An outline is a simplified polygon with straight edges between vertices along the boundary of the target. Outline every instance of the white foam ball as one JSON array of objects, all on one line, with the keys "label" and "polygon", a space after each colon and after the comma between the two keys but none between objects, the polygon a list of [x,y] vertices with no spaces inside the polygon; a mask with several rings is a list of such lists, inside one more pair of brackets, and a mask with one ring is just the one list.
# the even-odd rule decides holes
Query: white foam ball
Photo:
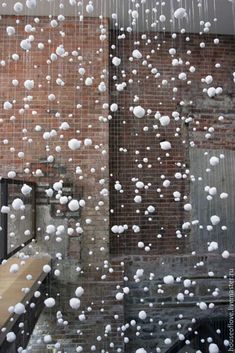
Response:
[{"label": "white foam ball", "polygon": [[140,348],[136,350],[135,353],[147,353],[147,352],[144,348]]},{"label": "white foam ball", "polygon": [[90,2],[86,7],[86,11],[89,15],[90,14],[94,11],[94,7],[92,3]]},{"label": "white foam ball", "polygon": [[142,56],[141,52],[137,49],[133,50],[132,54],[133,58],[137,59],[141,59],[142,57]]},{"label": "white foam ball", "polygon": [[79,201],[79,206],[81,207],[85,207],[86,202],[84,202],[86,201],[82,199],[80,200]]},{"label": "white foam ball", "polygon": [[85,69],[81,67],[81,68],[78,69],[78,71],[80,75],[84,75],[86,71]]},{"label": "white foam ball", "polygon": [[115,297],[117,298],[115,299],[119,301],[123,300],[124,294],[125,293],[118,292]]},{"label": "white foam ball", "polygon": [[187,16],[187,13],[185,9],[183,8],[180,8],[176,9],[174,13],[174,17],[179,20],[182,19]]},{"label": "white foam ball", "polygon": [[19,59],[19,55],[15,53],[13,55],[12,53],[12,58],[14,61],[18,61]]},{"label": "white foam ball", "polygon": [[136,187],[140,189],[142,189],[144,187],[144,183],[140,181],[136,182]]},{"label": "white foam ball", "polygon": [[26,80],[24,83],[24,87],[28,90],[30,90],[34,88],[34,80]]},{"label": "white foam ball", "polygon": [[21,191],[23,195],[27,195],[30,194],[31,190],[32,192],[32,187],[28,186],[30,185],[24,184],[21,189]]},{"label": "white foam ball", "polygon": [[43,272],[45,273],[49,273],[51,270],[51,266],[47,264],[43,266]]},{"label": "white foam ball", "polygon": [[39,42],[41,43],[38,43],[38,49],[42,50],[43,48],[44,50],[44,46],[45,47],[43,43]]},{"label": "white foam ball", "polygon": [[14,199],[12,203],[12,207],[14,210],[18,210],[22,208],[23,205],[24,207],[24,204],[22,200],[18,198]]},{"label": "white foam ball", "polygon": [[187,79],[187,77],[186,73],[182,72],[178,75],[178,78],[183,81]]},{"label": "white foam ball", "polygon": [[92,139],[88,138],[87,137],[84,141],[84,145],[87,146],[91,146],[92,144]]},{"label": "white foam ball", "polygon": [[143,310],[138,313],[138,317],[142,320],[145,320],[147,317],[147,315],[145,311]]},{"label": "white foam ball", "polygon": [[213,241],[209,244],[208,249],[209,253],[210,252],[214,251],[218,249],[218,243],[214,241]]},{"label": "white foam ball", "polygon": [[80,300],[77,298],[71,298],[69,302],[69,304],[72,309],[77,309],[75,310],[79,309],[80,305]]},{"label": "white foam ball", "polygon": [[24,50],[26,51],[31,49],[31,43],[29,39],[25,39],[20,42],[20,47]]},{"label": "white foam ball", "polygon": [[209,346],[209,353],[219,353],[220,351],[218,346],[216,346],[218,345],[214,343],[210,343]]},{"label": "white foam ball", "polygon": [[170,48],[169,51],[170,56],[171,55],[175,55],[176,53],[176,49],[174,48]]},{"label": "white foam ball", "polygon": [[11,26],[7,26],[6,31],[9,37],[10,36],[11,36],[15,34],[15,28]]},{"label": "white foam ball", "polygon": [[160,23],[161,22],[165,22],[166,20],[166,16],[162,14],[162,15],[159,16]]},{"label": "white foam ball", "polygon": [[85,85],[87,86],[91,86],[93,83],[93,79],[91,77],[87,77],[85,81]]},{"label": "white foam ball", "polygon": [[63,204],[67,204],[68,200],[68,197],[66,196],[61,196],[59,199],[60,204],[65,205]]},{"label": "white foam ball", "polygon": [[187,211],[191,211],[192,209],[192,205],[188,203],[189,204],[185,204],[184,206],[184,210]]},{"label": "white foam ball", "polygon": [[222,93],[223,91],[222,87],[217,87],[216,90],[216,94],[218,95]]},{"label": "white foam ball", "polygon": [[134,202],[139,203],[143,202],[142,201],[142,197],[140,195],[136,195],[134,198]]},{"label": "white foam ball", "polygon": [[8,332],[6,336],[7,343],[8,341],[10,343],[15,341],[16,340],[16,336],[14,332],[10,331],[12,332]]},{"label": "white foam ball", "polygon": [[215,96],[216,94],[216,89],[214,87],[210,87],[207,91],[208,96],[211,98]]},{"label": "white foam ball", "polygon": [[81,287],[77,287],[75,291],[75,295],[78,297],[80,297],[84,294],[84,290],[83,287],[79,286]]},{"label": "white foam ball", "polygon": [[121,59],[117,57],[113,57],[112,62],[114,66],[119,66],[121,63]]},{"label": "white foam ball", "polygon": [[213,196],[217,194],[217,188],[216,187],[212,187],[210,188],[209,189],[209,194]]},{"label": "white foam ball", "polygon": [[162,141],[161,143],[160,141],[160,146],[162,150],[170,150],[171,148],[171,143],[168,141]]},{"label": "white foam ball", "polygon": [[1,213],[6,214],[10,213],[10,207],[6,206],[2,206],[1,209]]},{"label": "white foam ball", "polygon": [[12,264],[10,267],[9,272],[12,273],[17,273],[19,271],[20,267],[18,264]]},{"label": "white foam ball", "polygon": [[112,112],[116,112],[118,109],[118,105],[116,103],[112,103],[114,104],[111,104],[110,109]]},{"label": "white foam ball", "polygon": [[169,125],[170,121],[170,120],[169,116],[161,116],[159,120],[160,120],[160,124],[163,126],[165,126]]},{"label": "white foam ball", "polygon": [[105,92],[107,88],[106,89],[106,85],[105,82],[101,82],[98,87],[99,92],[103,93],[104,92]]},{"label": "white foam ball", "polygon": [[144,246],[145,246],[143,242],[139,241],[141,242],[138,242],[138,248],[144,248]]},{"label": "white foam ball", "polygon": [[171,183],[170,182],[169,180],[164,180],[163,185],[165,188],[169,187]]},{"label": "white foam ball", "polygon": [[209,161],[210,165],[215,166],[219,164],[219,158],[215,156],[211,157]]},{"label": "white foam ball", "polygon": [[15,6],[13,7],[15,12],[19,13],[23,11],[23,4],[21,2],[17,2],[13,5]]},{"label": "white foam ball", "polygon": [[142,269],[137,269],[136,274],[137,277],[139,278],[143,276],[144,272],[144,270]]},{"label": "white foam ball", "polygon": [[199,304],[199,308],[204,311],[205,310],[207,310],[207,304],[204,302],[200,302]]},{"label": "white foam ball", "polygon": [[37,6],[37,0],[26,0],[26,6],[30,9],[35,9]]},{"label": "white foam ball", "polygon": [[182,293],[178,293],[177,296],[177,300],[181,302],[184,301],[184,294]]},{"label": "white foam ball", "polygon": [[73,200],[70,201],[68,205],[69,210],[72,211],[77,211],[79,208],[79,204],[78,200],[73,199]]},{"label": "white foam ball", "polygon": [[146,113],[144,108],[140,106],[136,106],[135,108],[134,106],[133,113],[135,116],[135,117],[139,118],[143,118],[145,114]]},{"label": "white foam ball", "polygon": [[16,177],[16,172],[14,171],[9,171],[7,175],[8,175],[8,178],[12,179]]},{"label": "white foam ball", "polygon": [[184,287],[189,288],[191,285],[192,284],[190,279],[185,279],[183,283],[184,285]]},{"label": "white foam ball", "polygon": [[56,97],[53,93],[52,93],[48,95],[48,100],[51,101],[55,101]]},{"label": "white foam ball", "polygon": [[63,186],[62,182],[55,182],[53,185],[53,189],[57,191],[61,190]]},{"label": "white foam ball", "polygon": [[131,13],[133,19],[137,19],[139,16],[138,11],[137,10],[133,10]]},{"label": "white foam ball", "polygon": [[14,307],[14,313],[18,315],[22,315],[25,311],[25,306],[21,303],[17,303]]},{"label": "white foam ball", "polygon": [[34,26],[33,28],[31,24],[26,24],[25,27],[25,31],[26,33],[30,33],[34,31]]},{"label": "white foam ball", "polygon": [[155,207],[151,205],[150,204],[147,208],[147,210],[150,214],[151,213],[155,212]]},{"label": "white foam ball", "polygon": [[163,277],[163,282],[166,284],[173,284],[174,282],[174,277],[172,275],[168,275]]},{"label": "white foam ball", "polygon": [[70,127],[70,126],[67,122],[63,122],[62,124],[61,122],[60,129],[65,131],[69,129]]},{"label": "white foam ball", "polygon": [[7,101],[3,103],[3,106],[4,110],[8,110],[12,109],[13,106],[12,103],[11,103],[8,101]]},{"label": "white foam ball", "polygon": [[227,199],[228,198],[228,194],[226,193],[221,193],[220,196],[221,199]]},{"label": "white foam ball", "polygon": [[52,338],[51,335],[45,335],[43,338],[44,343],[47,343],[45,344],[52,342]]},{"label": "white foam ball", "polygon": [[230,254],[229,251],[225,250],[225,252],[224,250],[222,254],[221,254],[224,259],[225,259],[229,258]]},{"label": "white foam ball", "polygon": [[81,141],[78,140],[73,138],[74,139],[72,139],[68,141],[68,146],[70,149],[74,151],[80,148],[81,146]]},{"label": "white foam ball", "polygon": [[49,308],[52,308],[55,304],[55,299],[51,297],[44,300],[44,302],[45,306]]},{"label": "white foam ball", "polygon": [[220,223],[220,217],[216,216],[218,215],[214,215],[210,217],[210,220],[213,225],[218,225],[216,224]]},{"label": "white foam ball", "polygon": [[213,77],[211,75],[207,75],[205,78],[205,82],[208,84],[211,84],[213,81]]},{"label": "white foam ball", "polygon": [[170,345],[172,342],[173,341],[169,338],[166,338],[164,341],[164,342],[166,345]]}]

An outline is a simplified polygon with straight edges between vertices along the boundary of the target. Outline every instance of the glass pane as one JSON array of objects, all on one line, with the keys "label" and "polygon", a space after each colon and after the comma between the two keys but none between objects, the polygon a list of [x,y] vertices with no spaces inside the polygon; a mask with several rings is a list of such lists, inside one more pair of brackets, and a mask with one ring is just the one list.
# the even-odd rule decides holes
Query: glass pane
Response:
[{"label": "glass pane", "polygon": [[8,254],[10,253],[23,244],[32,238],[34,233],[33,224],[34,226],[33,217],[34,212],[33,207],[33,199],[32,192],[26,196],[21,193],[22,184],[8,184],[8,205],[11,206],[13,201],[18,198],[23,201],[24,206],[23,209],[18,209],[16,210],[11,207],[11,211],[8,216],[8,230],[7,234],[8,240]]}]

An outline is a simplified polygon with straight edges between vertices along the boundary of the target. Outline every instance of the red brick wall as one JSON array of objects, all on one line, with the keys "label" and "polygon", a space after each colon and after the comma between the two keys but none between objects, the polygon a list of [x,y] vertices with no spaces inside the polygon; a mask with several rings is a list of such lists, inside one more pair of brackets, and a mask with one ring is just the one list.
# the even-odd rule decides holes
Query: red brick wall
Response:
[{"label": "red brick wall", "polygon": [[[0,22],[0,32],[1,60],[5,60],[5,66],[0,66],[0,117],[1,121],[0,138],[0,159],[1,163],[0,174],[5,177],[10,170],[16,170],[17,178],[32,179],[38,183],[48,182],[50,188],[55,181],[61,180],[71,184],[74,197],[84,197],[86,205],[82,212],[82,221],[86,241],[81,246],[86,260],[89,249],[95,250],[97,259],[101,253],[99,248],[103,242],[102,238],[108,235],[108,214],[108,197],[104,198],[99,194],[103,187],[108,187],[108,125],[99,121],[99,115],[107,116],[107,111],[102,108],[103,104],[108,102],[108,35],[105,41],[100,41],[101,25],[108,31],[108,23],[106,19],[86,18],[82,23],[69,17],[55,28],[50,27],[50,19],[45,17],[41,18],[39,24],[35,23],[33,17],[19,17],[19,24],[15,25],[17,17],[11,16],[4,16]],[[31,51],[26,52],[20,48],[20,42],[29,36],[24,30],[25,24],[31,24],[36,30],[32,33],[35,37]],[[68,149],[67,143],[70,138],[77,138],[82,141],[86,138],[91,138],[93,142],[92,146],[82,148],[74,152]],[[58,57],[58,60],[48,65],[47,61],[61,43],[69,54],[64,59]],[[23,98],[29,95],[33,96],[33,100],[23,114],[18,113],[24,106]],[[24,88],[24,82],[27,78],[35,80],[35,86],[30,92]],[[57,131],[57,136],[45,141],[42,134],[53,129]],[[3,109],[3,104],[6,100],[15,101],[12,109],[8,111]],[[6,26],[15,26],[16,34],[10,37],[6,34]],[[74,240],[71,239],[71,247],[69,251],[75,256],[79,256]],[[87,76],[94,76],[94,81],[92,87],[87,87],[84,82]],[[106,82],[107,92],[99,93],[98,86],[101,81]],[[70,129],[66,131],[59,130],[60,124],[65,121],[70,124]],[[78,165],[83,171],[83,180],[79,180],[79,175],[74,174]],[[34,177],[33,173],[39,168],[44,171],[44,177]],[[59,86],[55,83],[59,74],[65,83],[64,87]],[[17,52],[21,58],[16,63],[10,56]],[[84,78],[78,73],[79,67],[84,67],[86,71]],[[48,95],[52,93],[56,95],[56,100],[51,103],[48,99]],[[46,163],[48,155],[53,155],[55,159],[54,163]],[[96,212],[95,208],[100,200],[104,200],[104,205]],[[14,78],[19,81],[18,87],[13,87],[11,82]],[[26,152],[24,158],[19,160],[18,155],[20,151]],[[39,125],[43,128],[41,132],[35,132],[35,125]],[[85,218],[93,219],[91,225],[85,225]],[[46,47],[40,51],[37,46],[41,41]],[[54,148],[61,145],[61,153],[57,153]],[[99,180],[105,178],[105,186],[100,185]],[[79,56],[73,56],[72,52],[77,50]],[[76,109],[76,104],[81,104],[82,108]],[[25,168],[29,168],[29,174],[24,173]],[[55,116],[56,112],[60,112],[60,117]],[[91,173],[91,168],[95,168],[95,173]],[[14,115],[15,122],[9,118]],[[7,144],[3,144],[5,139],[9,140]],[[95,233],[95,241],[91,240]],[[61,30],[66,36],[61,36]],[[45,79],[50,75],[51,80]],[[95,258],[90,256],[89,261]],[[15,150],[10,152],[11,147]],[[106,150],[107,154],[101,153]],[[34,110],[37,114],[33,115]]]},{"label": "red brick wall", "polygon": [[[188,141],[194,141],[196,146],[207,148],[234,148],[234,116],[235,112],[234,101],[231,97],[234,93],[233,73],[235,61],[235,44],[233,36],[219,36],[220,40],[219,46],[213,43],[215,36],[211,35],[202,36],[196,35],[189,35],[190,41],[186,40],[187,35],[178,35],[174,41],[169,34],[158,33],[158,39],[154,38],[155,34],[147,34],[147,39],[151,40],[150,44],[146,45],[146,40],[141,39],[141,34],[132,34],[125,33],[126,39],[117,40],[117,32],[111,32],[110,45],[116,45],[115,49],[111,50],[111,55],[121,57],[122,62],[118,70],[111,64],[110,84],[111,88],[111,102],[116,102],[119,106],[118,112],[112,114],[113,118],[110,125],[110,155],[111,191],[110,206],[114,211],[111,215],[111,225],[119,225],[128,224],[129,229],[118,237],[115,233],[111,235],[111,253],[116,254],[130,254],[145,253],[143,249],[137,249],[137,241],[143,241],[145,245],[152,244],[150,254],[181,253],[190,251],[189,241],[176,238],[175,230],[181,229],[182,222],[189,217],[183,210],[183,205],[191,200],[183,200],[184,195],[189,196],[189,178],[176,180],[174,176],[176,172],[184,173],[186,169],[191,167],[188,165]],[[193,116],[194,122],[189,124],[171,119],[171,123],[166,127],[161,127],[159,122],[153,118],[158,109],[162,115],[171,115],[172,111],[178,111],[181,116]],[[222,86],[224,91],[222,95],[212,99],[206,98],[207,94],[202,92],[204,87],[210,87],[200,82],[202,78],[209,74],[213,75],[214,80],[211,86]],[[135,183],[131,182],[132,177],[153,185],[148,189],[140,192],[144,200],[140,204],[135,204],[133,200],[135,195]],[[205,126],[216,126],[212,141],[199,138],[192,130],[195,126],[199,130],[203,130]],[[152,113],[143,119],[137,119],[133,117],[133,113],[129,111],[129,106],[142,105],[146,110],[151,109]],[[178,49],[175,58],[181,58],[184,62],[183,66],[172,67],[172,58],[168,52],[171,47]],[[170,141],[172,145],[169,158],[165,156],[165,152],[160,149],[159,142],[165,139]],[[143,53],[143,59],[130,62],[129,58],[136,47]],[[156,206],[156,211],[150,222],[144,213],[149,204]],[[143,66],[141,62],[149,56],[148,63],[162,75],[156,79],[148,66]],[[177,76],[181,72],[185,72],[192,85],[187,85],[186,81],[180,81]],[[172,183],[168,189],[163,187],[161,177],[162,173]],[[123,92],[117,92],[115,85],[124,81],[128,84]],[[182,202],[174,202],[173,192],[177,190],[182,193]],[[114,183],[118,180],[122,184],[124,193],[120,193],[114,189]],[[134,224],[139,225],[141,229],[140,233],[135,234],[131,229]],[[225,122],[218,122],[218,116],[225,114]],[[196,73],[190,73],[189,68],[192,64],[196,69]],[[198,46],[203,40],[206,44],[206,48],[202,49]],[[178,92],[174,95],[171,90],[174,86],[178,88]],[[136,94],[140,99],[138,103],[134,103],[133,99]],[[162,80],[168,80],[168,86],[162,86]],[[128,153],[120,152],[119,148],[126,148]],[[144,164],[142,170],[137,167],[138,163]],[[222,68],[215,68],[215,63],[220,63]],[[138,70],[136,76],[131,73],[134,69]],[[144,126],[150,129],[146,132],[142,131]],[[181,128],[176,138],[176,128]],[[148,162],[144,163],[142,158],[148,158]],[[153,125],[158,125],[158,130],[154,130]],[[157,238],[157,234],[162,234],[162,239]],[[196,120],[200,120],[200,126],[196,125]],[[175,163],[182,163],[182,167],[178,167]],[[133,84],[128,83],[129,79],[133,79]],[[117,80],[113,80],[113,75],[117,75]],[[184,106],[180,105],[181,100],[185,102]],[[134,154],[136,150],[140,151],[139,155]],[[150,53],[152,49],[156,49],[154,53]],[[161,133],[159,137],[155,137],[157,133]],[[139,40],[140,45],[134,45]],[[191,49],[191,55],[186,54]],[[153,166],[148,169],[148,163]],[[161,192],[156,192],[159,187]],[[135,213],[138,208],[140,213]],[[184,64],[189,61],[189,65]],[[161,193],[164,197],[160,198]]]},{"label": "red brick wall", "polygon": [[[232,75],[234,64],[234,42],[231,36],[221,36],[219,45],[213,45],[214,36],[208,35],[204,38],[197,35],[190,35],[190,41],[186,41],[186,36],[179,35],[175,41],[167,34],[158,34],[158,39],[154,39],[154,35],[147,35],[152,41],[147,47],[139,34],[133,36],[126,33],[126,40],[118,40],[114,31],[110,36],[110,41],[100,41],[100,19],[85,19],[83,24],[76,24],[75,20],[68,18],[56,28],[52,29],[47,18],[41,18],[39,24],[33,23],[33,18],[19,17],[16,36],[8,37],[5,30],[7,25],[15,25],[16,17],[3,17],[0,23],[2,55],[1,60],[6,60],[6,67],[0,67],[0,106],[7,100],[17,100],[12,111],[0,110],[1,126],[1,175],[6,176],[9,169],[18,171],[17,177],[51,183],[61,179],[72,184],[74,196],[82,194],[86,198],[87,206],[82,212],[82,220],[86,234],[81,245],[85,260],[90,249],[96,254],[88,257],[88,261],[101,256],[100,245],[105,247],[104,256],[107,252],[109,228],[109,201],[105,197],[105,205],[95,210],[100,197],[101,186],[98,181],[104,178],[108,187],[109,166],[111,175],[111,226],[127,224],[130,230],[119,236],[111,234],[110,239],[111,243],[110,248],[112,254],[143,253],[137,247],[138,241],[143,241],[146,245],[151,244],[151,253],[182,253],[190,250],[185,238],[177,239],[175,233],[187,216],[182,212],[183,202],[174,203],[172,194],[175,190],[180,191],[182,195],[188,195],[188,181],[174,179],[175,172],[184,172],[188,166],[176,167],[177,162],[184,164],[188,156],[188,152],[183,141],[188,139],[188,127],[182,121],[172,122],[166,129],[160,126],[154,115],[157,110],[166,115],[176,110],[200,120],[200,126],[196,125],[197,131],[204,130],[204,126],[214,126],[217,115],[225,114],[225,122],[220,122],[212,141],[199,138],[190,128],[190,137],[199,147],[228,146],[232,149],[233,140],[232,133],[234,110],[232,101],[226,105],[234,86]],[[212,74],[214,78],[214,85],[224,87],[224,94],[210,102],[218,102],[200,109],[203,98],[201,78],[208,74]],[[122,57],[122,64],[117,71],[111,64],[110,79],[110,92],[99,94],[97,87],[99,82],[105,80],[108,87],[107,72],[104,79],[100,77],[108,67],[109,44],[116,44],[116,50],[110,49],[110,54]],[[154,78],[147,66],[140,65],[142,61],[129,61],[135,43],[138,39],[144,59],[148,54],[152,57],[147,61],[159,70],[161,75],[158,79]],[[76,136],[76,130],[80,130],[79,139],[92,138],[94,146],[81,149],[73,153],[67,148],[67,140]],[[137,120],[129,110],[135,94],[139,95],[141,105],[146,109],[150,108],[152,112],[147,119]],[[20,41],[28,36],[23,31],[26,22],[36,27],[35,40],[29,53],[25,53],[19,46]],[[131,180],[134,177],[152,185],[148,190],[142,191],[143,201],[141,205],[134,204],[135,188]],[[119,103],[118,113],[113,113],[109,131],[108,124],[98,122],[100,115],[107,116],[107,112],[101,106],[109,101]],[[67,58],[60,59],[48,66],[47,60],[61,43],[69,54]],[[177,48],[177,57],[191,64],[173,68],[168,50],[171,46]],[[85,86],[77,72],[80,63],[86,70],[85,77],[93,75],[95,79],[92,89]],[[159,147],[159,142],[165,139],[173,143],[169,158]],[[29,109],[20,116],[19,109],[23,107],[23,98],[29,94],[34,97]],[[55,129],[59,134],[46,143],[42,136],[43,132]],[[35,88],[27,93],[23,86],[24,79],[35,79]],[[62,133],[65,138],[60,138],[59,126],[64,120],[70,123],[71,129]],[[150,203],[157,208],[150,222],[144,212]],[[187,72],[191,85],[176,79],[181,71]],[[76,249],[77,240],[72,239],[69,251],[75,258],[80,249]],[[118,94],[113,84],[127,81],[127,88]],[[121,181],[124,190],[122,194],[114,190],[113,183],[117,180]],[[80,180],[74,173],[77,164],[83,169],[84,180]],[[45,176],[37,179],[31,175],[38,167],[44,171]],[[171,181],[171,186],[166,190],[162,185],[161,174]],[[63,89],[54,82],[60,73],[66,85]],[[80,61],[70,53],[78,48],[84,58]],[[141,226],[141,232],[136,234],[130,228],[135,224]],[[55,162],[51,164],[46,163],[47,155],[55,155]],[[13,53],[20,54],[20,60],[16,63],[10,58]],[[56,102],[49,102],[47,96],[51,93],[56,94]],[[192,99],[192,104],[182,108],[179,102],[184,99],[186,103]],[[179,88],[174,101],[172,99],[172,86]],[[11,85],[11,79],[19,79],[19,86],[15,88]],[[45,43],[45,49],[41,51],[36,48],[39,42]],[[189,65],[194,65],[197,71],[193,74],[188,72]],[[16,155],[21,151],[25,152],[24,160],[20,160]],[[206,49],[200,49],[198,45],[202,41],[206,41]],[[84,222],[86,218],[92,218],[92,224],[87,226]],[[41,125],[43,130],[39,132],[34,131],[35,125]],[[168,79],[167,87],[161,87],[162,79]],[[61,145],[62,153],[54,152],[57,145]],[[82,103],[82,109],[76,110],[75,103]],[[22,172],[27,166],[31,172],[27,175]],[[213,67],[218,61],[221,65],[220,70]],[[128,153],[119,152],[120,147],[126,148]],[[143,133],[143,126],[149,126],[149,131]],[[223,139],[225,129],[229,143]],[[61,114],[60,119],[54,116],[58,110]],[[132,75],[132,69],[137,69],[138,75]],[[117,82],[112,80],[113,74],[118,76]],[[12,115],[16,116],[15,122],[9,121]],[[176,128],[180,128],[179,136],[175,136]],[[47,74],[51,76],[50,82],[45,81]],[[121,70],[125,71],[126,77],[121,77]],[[137,168],[138,163],[144,164],[142,169]],[[65,32],[64,38],[59,35],[61,30]],[[103,24],[107,29],[108,22],[104,19]],[[147,164],[142,161],[145,157],[149,158]],[[154,130],[153,125],[159,125],[158,130]],[[131,85],[128,82],[131,77],[134,81]],[[95,173],[90,172],[91,167],[96,169]],[[101,47],[103,51],[99,55],[97,52]],[[33,110],[37,111],[37,116],[32,115]],[[47,143],[50,151],[44,150]],[[191,50],[192,54],[188,55],[186,50]],[[158,233],[162,235],[161,239],[157,238]],[[156,53],[150,53],[154,47]],[[15,151],[9,152],[13,146]],[[175,82],[170,80],[175,76]],[[21,129],[28,129],[25,133]],[[6,145],[4,139],[9,140]],[[135,155],[137,149],[140,153]],[[80,89],[74,90],[79,85]]]}]

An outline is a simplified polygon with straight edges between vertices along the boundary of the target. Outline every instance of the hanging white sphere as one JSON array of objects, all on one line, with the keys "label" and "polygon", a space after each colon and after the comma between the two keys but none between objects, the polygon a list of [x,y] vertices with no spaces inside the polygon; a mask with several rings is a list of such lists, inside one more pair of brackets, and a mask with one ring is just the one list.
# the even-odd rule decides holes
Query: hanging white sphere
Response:
[{"label": "hanging white sphere", "polygon": [[24,83],[24,87],[28,90],[30,90],[34,88],[34,80],[26,80]]},{"label": "hanging white sphere", "polygon": [[94,10],[94,7],[91,1],[90,1],[88,5],[86,7],[86,11],[88,14],[92,14]]},{"label": "hanging white sphere", "polygon": [[68,205],[68,207],[70,210],[71,211],[77,211],[79,208],[79,202],[76,200],[74,199],[70,201]]},{"label": "hanging white sphere", "polygon": [[139,118],[143,118],[145,116],[145,112],[146,113],[144,108],[140,106],[136,106],[135,108],[134,106],[133,113],[135,116],[135,117]]},{"label": "hanging white sphere", "polygon": [[168,141],[162,141],[161,143],[160,141],[160,146],[162,150],[170,150],[171,148],[171,143]]},{"label": "hanging white sphere", "polygon": [[133,58],[137,59],[141,59],[142,57],[142,56],[141,52],[137,49],[133,50],[132,54]]},{"label": "hanging white sphere", "polygon": [[69,302],[69,304],[72,309],[77,309],[75,310],[79,309],[80,305],[80,300],[77,298],[71,298]]},{"label": "hanging white sphere", "polygon": [[37,0],[26,0],[26,6],[30,9],[35,9],[37,6]]},{"label": "hanging white sphere", "polygon": [[113,57],[112,62],[114,66],[119,66],[121,63],[121,59],[117,57]]},{"label": "hanging white sphere", "polygon": [[79,286],[81,287],[77,287],[75,291],[75,295],[79,298],[84,294],[84,291],[83,287]]},{"label": "hanging white sphere", "polygon": [[172,275],[168,275],[163,277],[163,282],[166,284],[173,284],[174,282],[174,277]]},{"label": "hanging white sphere", "polygon": [[187,16],[187,13],[185,9],[183,8],[180,8],[176,9],[174,13],[174,17],[179,20],[182,19]]},{"label": "hanging white sphere", "polygon": [[81,146],[81,141],[78,140],[73,138],[74,139],[72,139],[68,141],[68,146],[70,149],[74,151],[80,148]]},{"label": "hanging white sphere", "polygon": [[19,271],[20,267],[18,264],[12,264],[9,270],[10,273],[17,273]]},{"label": "hanging white sphere", "polygon": [[30,185],[24,184],[21,189],[21,191],[23,195],[27,195],[30,194],[31,190],[32,192],[32,187],[28,186]]},{"label": "hanging white sphere", "polygon": [[10,343],[15,341],[16,340],[16,336],[14,332],[10,331],[12,332],[8,332],[6,336],[7,343],[8,341]]},{"label": "hanging white sphere", "polygon": [[15,3],[13,8],[16,13],[19,13],[23,11],[23,4],[21,2],[17,2]]},{"label": "hanging white sphere", "polygon": [[21,303],[17,303],[14,307],[14,313],[18,315],[22,315],[25,311],[25,307],[24,304]]},{"label": "hanging white sphere", "polygon": [[14,27],[12,26],[7,26],[6,31],[8,35],[9,36],[13,36],[15,33],[16,32]]},{"label": "hanging white sphere", "polygon": [[17,198],[15,199],[14,199],[12,203],[12,207],[14,210],[18,210],[22,208],[24,205],[23,201],[21,199]]},{"label": "hanging white sphere", "polygon": [[44,300],[44,302],[45,306],[49,308],[52,308],[55,304],[55,299],[51,297]]},{"label": "hanging white sphere", "polygon": [[138,316],[141,320],[145,320],[147,317],[147,313],[143,310],[139,312],[138,315]]},{"label": "hanging white sphere", "polygon": [[162,126],[166,126],[169,125],[170,121],[170,120],[169,116],[161,116],[160,119],[159,119]]}]

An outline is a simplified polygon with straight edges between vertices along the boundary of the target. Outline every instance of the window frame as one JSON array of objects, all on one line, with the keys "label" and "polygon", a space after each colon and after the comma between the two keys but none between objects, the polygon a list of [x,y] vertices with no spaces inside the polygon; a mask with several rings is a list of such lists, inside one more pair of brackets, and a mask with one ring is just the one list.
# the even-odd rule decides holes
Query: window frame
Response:
[{"label": "window frame", "polygon": [[26,183],[32,187],[31,196],[32,194],[32,236],[27,241],[8,253],[8,214],[1,212],[0,217],[1,222],[0,235],[0,261],[10,258],[12,256],[21,249],[28,245],[32,240],[36,238],[36,183],[31,181],[21,180],[17,179],[13,179],[1,178],[0,181],[1,192],[0,193],[0,208],[3,206],[8,206],[9,194],[9,185],[22,185]]}]

